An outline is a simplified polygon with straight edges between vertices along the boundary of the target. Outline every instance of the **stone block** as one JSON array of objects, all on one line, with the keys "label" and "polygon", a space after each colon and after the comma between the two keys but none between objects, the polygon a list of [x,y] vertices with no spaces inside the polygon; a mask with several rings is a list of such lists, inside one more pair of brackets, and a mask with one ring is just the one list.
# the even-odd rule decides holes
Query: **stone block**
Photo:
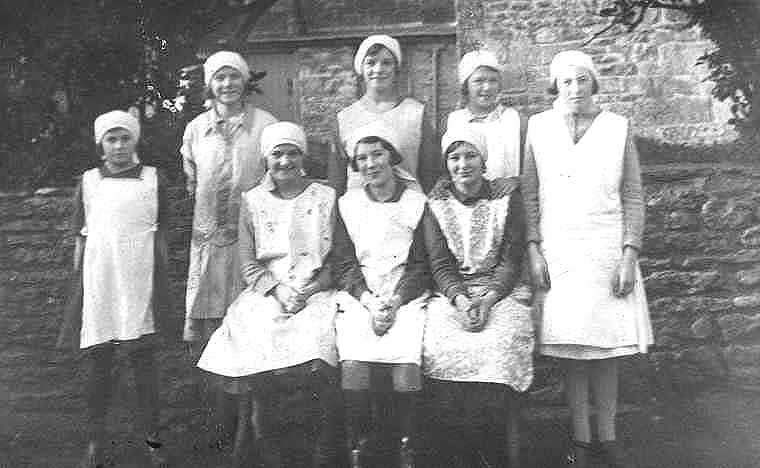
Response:
[{"label": "stone block", "polygon": [[754,219],[754,215],[752,207],[744,203],[738,202],[733,198],[711,198],[701,207],[701,216],[706,226],[714,230],[720,230],[727,229],[734,230],[749,225]]},{"label": "stone block", "polygon": [[703,316],[698,319],[691,326],[691,330],[694,336],[699,339],[706,339],[719,335],[721,330],[714,318],[708,315],[709,316]]},{"label": "stone block", "polygon": [[736,275],[737,282],[743,286],[755,286],[760,285],[760,266],[752,269],[739,271]]},{"label": "stone block", "polygon": [[615,105],[610,108],[621,107],[623,114],[629,117],[636,126],[656,126],[672,124],[674,122],[685,123],[695,123],[712,122],[713,118],[711,113],[712,103],[710,98],[698,96],[671,96],[666,98],[650,99],[651,98],[642,99],[629,106]]},{"label": "stone block", "polygon": [[666,216],[664,227],[671,230],[691,230],[697,228],[700,223],[700,218],[696,213],[680,210],[678,211],[673,211]]},{"label": "stone block", "polygon": [[721,378],[726,376],[728,370],[721,351],[717,346],[705,345],[685,350],[678,355],[676,359],[677,365],[696,368],[699,374],[706,377],[715,378]]},{"label": "stone block", "polygon": [[706,50],[712,47],[711,42],[671,42],[663,44],[658,47],[659,62],[658,63],[661,75],[692,75],[696,72],[695,67],[697,58],[704,54]]},{"label": "stone block", "polygon": [[757,367],[757,363],[760,362],[760,345],[756,344],[750,344],[746,345],[731,345],[725,348],[723,352],[726,361],[731,368],[750,365],[751,366]]},{"label": "stone block", "polygon": [[743,231],[740,238],[741,242],[744,247],[751,248],[760,247],[760,225],[756,225]]},{"label": "stone block", "polygon": [[736,296],[732,299],[732,303],[734,307],[739,308],[755,308],[760,306],[760,294],[753,294],[749,295]]},{"label": "stone block", "polygon": [[645,280],[647,291],[653,296],[678,295],[702,293],[719,288],[723,282],[720,273],[716,271],[690,272],[670,271],[655,272],[647,277]]},{"label": "stone block", "polygon": [[733,313],[718,318],[717,321],[721,329],[724,339],[728,341],[732,341],[749,333],[755,333],[760,325],[760,314],[753,316],[737,313]]}]

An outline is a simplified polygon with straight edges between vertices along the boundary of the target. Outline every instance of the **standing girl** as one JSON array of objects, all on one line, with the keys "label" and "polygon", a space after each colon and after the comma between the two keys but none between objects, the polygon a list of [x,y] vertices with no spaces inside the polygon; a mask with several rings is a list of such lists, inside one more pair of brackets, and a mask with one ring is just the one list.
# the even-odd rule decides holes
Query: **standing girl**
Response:
[{"label": "standing girl", "polygon": [[90,371],[87,393],[88,419],[87,424],[88,446],[79,468],[94,468],[103,465],[107,409],[111,395],[111,373],[115,351],[118,347],[126,352],[134,370],[138,400],[139,419],[145,434],[145,443],[153,466],[166,466],[166,455],[158,434],[159,411],[158,378],[154,354],[156,332],[165,325],[168,310],[165,233],[167,211],[165,181],[155,168],[139,164],[135,151],[140,133],[139,121],[124,111],[112,111],[98,117],[94,123],[95,142],[103,161],[103,166],[85,172],[78,188],[72,226],[76,234],[74,269],[81,277],[81,288],[70,303],[75,309],[69,310],[66,323],[59,338],[59,346],[85,349]]},{"label": "standing girl", "polygon": [[339,112],[337,117],[338,151],[328,162],[328,177],[332,185],[342,194],[348,189],[361,187],[361,177],[357,173],[348,170],[353,149],[349,147],[348,137],[357,129],[372,122],[379,121],[394,130],[398,136],[397,149],[402,159],[400,163],[394,170],[399,177],[416,181],[426,191],[431,189],[442,169],[435,140],[434,130],[428,121],[423,104],[413,98],[400,96],[399,77],[402,64],[402,53],[398,40],[386,35],[373,35],[366,38],[360,45],[354,57],[354,70],[364,88],[364,93],[357,101]]},{"label": "standing girl", "polygon": [[502,67],[493,53],[485,50],[468,51],[459,62],[458,76],[465,107],[450,113],[447,120],[447,131],[470,124],[484,134],[487,141],[488,165],[484,176],[490,180],[499,177],[511,177],[520,175],[521,151],[521,118],[518,111],[499,102],[499,94],[502,89]]},{"label": "standing girl", "polygon": [[[193,361],[197,360],[211,334],[221,323],[227,309],[242,289],[238,247],[238,222],[241,194],[256,185],[265,173],[264,162],[260,150],[260,134],[264,127],[276,121],[272,115],[249,104],[246,99],[249,92],[247,86],[250,76],[249,66],[243,57],[234,52],[220,51],[210,56],[204,64],[204,77],[211,108],[191,121],[186,128],[181,149],[188,193],[194,201],[193,223],[190,250],[190,262],[187,282],[184,339],[190,342]],[[217,389],[213,392],[206,389],[204,397],[209,397],[208,393],[216,393],[216,423],[219,437],[225,438],[230,429],[223,424],[230,418],[230,400]],[[207,409],[211,409],[212,404],[206,403]]]},{"label": "standing girl", "polygon": [[[598,76],[590,56],[578,51],[566,51],[555,55],[550,68],[551,84],[549,91],[557,96],[552,109],[533,116],[529,121],[525,155],[524,188],[529,256],[534,284],[545,292],[540,339],[540,353],[559,359],[566,374],[566,388],[572,421],[573,445],[568,459],[575,466],[586,466],[589,453],[600,453],[610,467],[633,467],[635,463],[616,442],[615,419],[617,407],[618,363],[625,356],[645,352],[652,341],[652,331],[638,260],[643,231],[644,211],[638,155],[627,119],[597,107],[592,98],[599,88]],[[589,417],[589,386],[597,406],[598,445],[592,447]]]}]

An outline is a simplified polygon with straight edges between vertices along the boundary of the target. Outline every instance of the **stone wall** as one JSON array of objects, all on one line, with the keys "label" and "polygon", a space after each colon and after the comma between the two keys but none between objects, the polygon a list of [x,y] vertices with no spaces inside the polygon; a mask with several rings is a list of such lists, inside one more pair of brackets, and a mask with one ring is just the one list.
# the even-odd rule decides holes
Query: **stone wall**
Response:
[{"label": "stone wall", "polygon": [[711,84],[700,82],[706,73],[704,68],[695,66],[696,59],[713,45],[703,39],[697,26],[685,29],[685,17],[679,12],[668,10],[649,12],[646,20],[630,35],[619,29],[613,30],[582,48],[582,43],[606,25],[605,20],[596,14],[606,2],[601,0],[457,0],[457,34],[460,53],[483,46],[497,52],[507,69],[505,99],[530,113],[545,109],[551,100],[545,91],[548,84],[548,68],[552,57],[561,50],[579,48],[592,55],[602,77],[598,99],[604,106],[630,118],[639,134],[669,143],[703,144],[733,139],[735,135],[725,123],[728,117],[727,106],[710,98]]}]

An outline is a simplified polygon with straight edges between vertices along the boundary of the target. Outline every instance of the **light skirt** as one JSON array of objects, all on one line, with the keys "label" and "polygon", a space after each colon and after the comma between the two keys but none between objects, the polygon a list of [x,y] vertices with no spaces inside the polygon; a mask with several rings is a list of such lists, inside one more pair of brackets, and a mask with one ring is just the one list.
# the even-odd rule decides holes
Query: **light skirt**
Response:
[{"label": "light skirt", "polygon": [[518,391],[524,391],[530,386],[533,376],[533,353],[535,342],[531,307],[518,302],[510,295],[494,305],[491,311],[485,328],[478,332],[467,332],[457,319],[458,312],[445,297],[437,296],[428,305],[427,320],[423,345],[423,371],[426,376],[441,380],[468,382],[497,383],[508,385]]},{"label": "light skirt", "polygon": [[372,329],[370,312],[361,303],[346,292],[339,292],[336,297],[340,312],[336,320],[337,342],[340,361],[351,360],[370,362],[396,364],[421,364],[422,342],[425,324],[425,308],[427,295],[420,296],[398,309],[394,325],[382,336],[376,335]]},{"label": "light skirt", "polygon": [[279,302],[273,297],[245,290],[230,307],[222,324],[211,337],[198,363],[198,367],[213,373],[230,377],[239,377],[292,366],[320,358],[332,366],[337,366],[337,355],[335,343],[335,316],[336,308],[333,291],[325,291],[315,294],[308,299],[306,307],[295,315],[285,314]]}]

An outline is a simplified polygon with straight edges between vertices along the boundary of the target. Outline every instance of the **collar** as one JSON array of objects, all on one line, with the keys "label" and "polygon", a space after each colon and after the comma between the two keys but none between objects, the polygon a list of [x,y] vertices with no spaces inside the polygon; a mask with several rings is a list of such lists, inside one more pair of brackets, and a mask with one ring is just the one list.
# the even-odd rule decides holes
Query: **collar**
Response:
[{"label": "collar", "polygon": [[216,109],[212,104],[212,107],[202,115],[204,119],[203,126],[205,135],[217,131],[218,125],[225,122],[230,122],[234,124],[235,128],[241,127],[244,129],[248,129],[252,128],[255,110],[254,106],[248,103],[244,105],[241,115],[225,120],[217,113]]},{"label": "collar", "polygon": [[489,113],[484,115],[477,115],[473,114],[469,107],[464,107],[463,110],[466,121],[471,123],[474,122],[490,122],[499,120],[507,108],[504,104],[498,103],[495,109]]},{"label": "collar", "polygon": [[138,163],[137,165],[129,169],[123,171],[115,172],[110,171],[105,165],[105,164],[99,167],[99,171],[102,178],[142,178],[142,164]]},{"label": "collar", "polygon": [[390,199],[386,200],[382,202],[376,200],[370,189],[368,184],[365,184],[363,188],[368,198],[374,202],[383,203],[391,203],[398,202],[406,189],[406,183],[398,177],[396,177],[396,189]]},{"label": "collar", "polygon": [[480,190],[474,195],[467,195],[457,189],[455,185],[452,181],[448,181],[448,188],[452,195],[461,203],[467,206],[473,205],[480,200],[490,200],[494,196],[489,181],[484,178]]}]

